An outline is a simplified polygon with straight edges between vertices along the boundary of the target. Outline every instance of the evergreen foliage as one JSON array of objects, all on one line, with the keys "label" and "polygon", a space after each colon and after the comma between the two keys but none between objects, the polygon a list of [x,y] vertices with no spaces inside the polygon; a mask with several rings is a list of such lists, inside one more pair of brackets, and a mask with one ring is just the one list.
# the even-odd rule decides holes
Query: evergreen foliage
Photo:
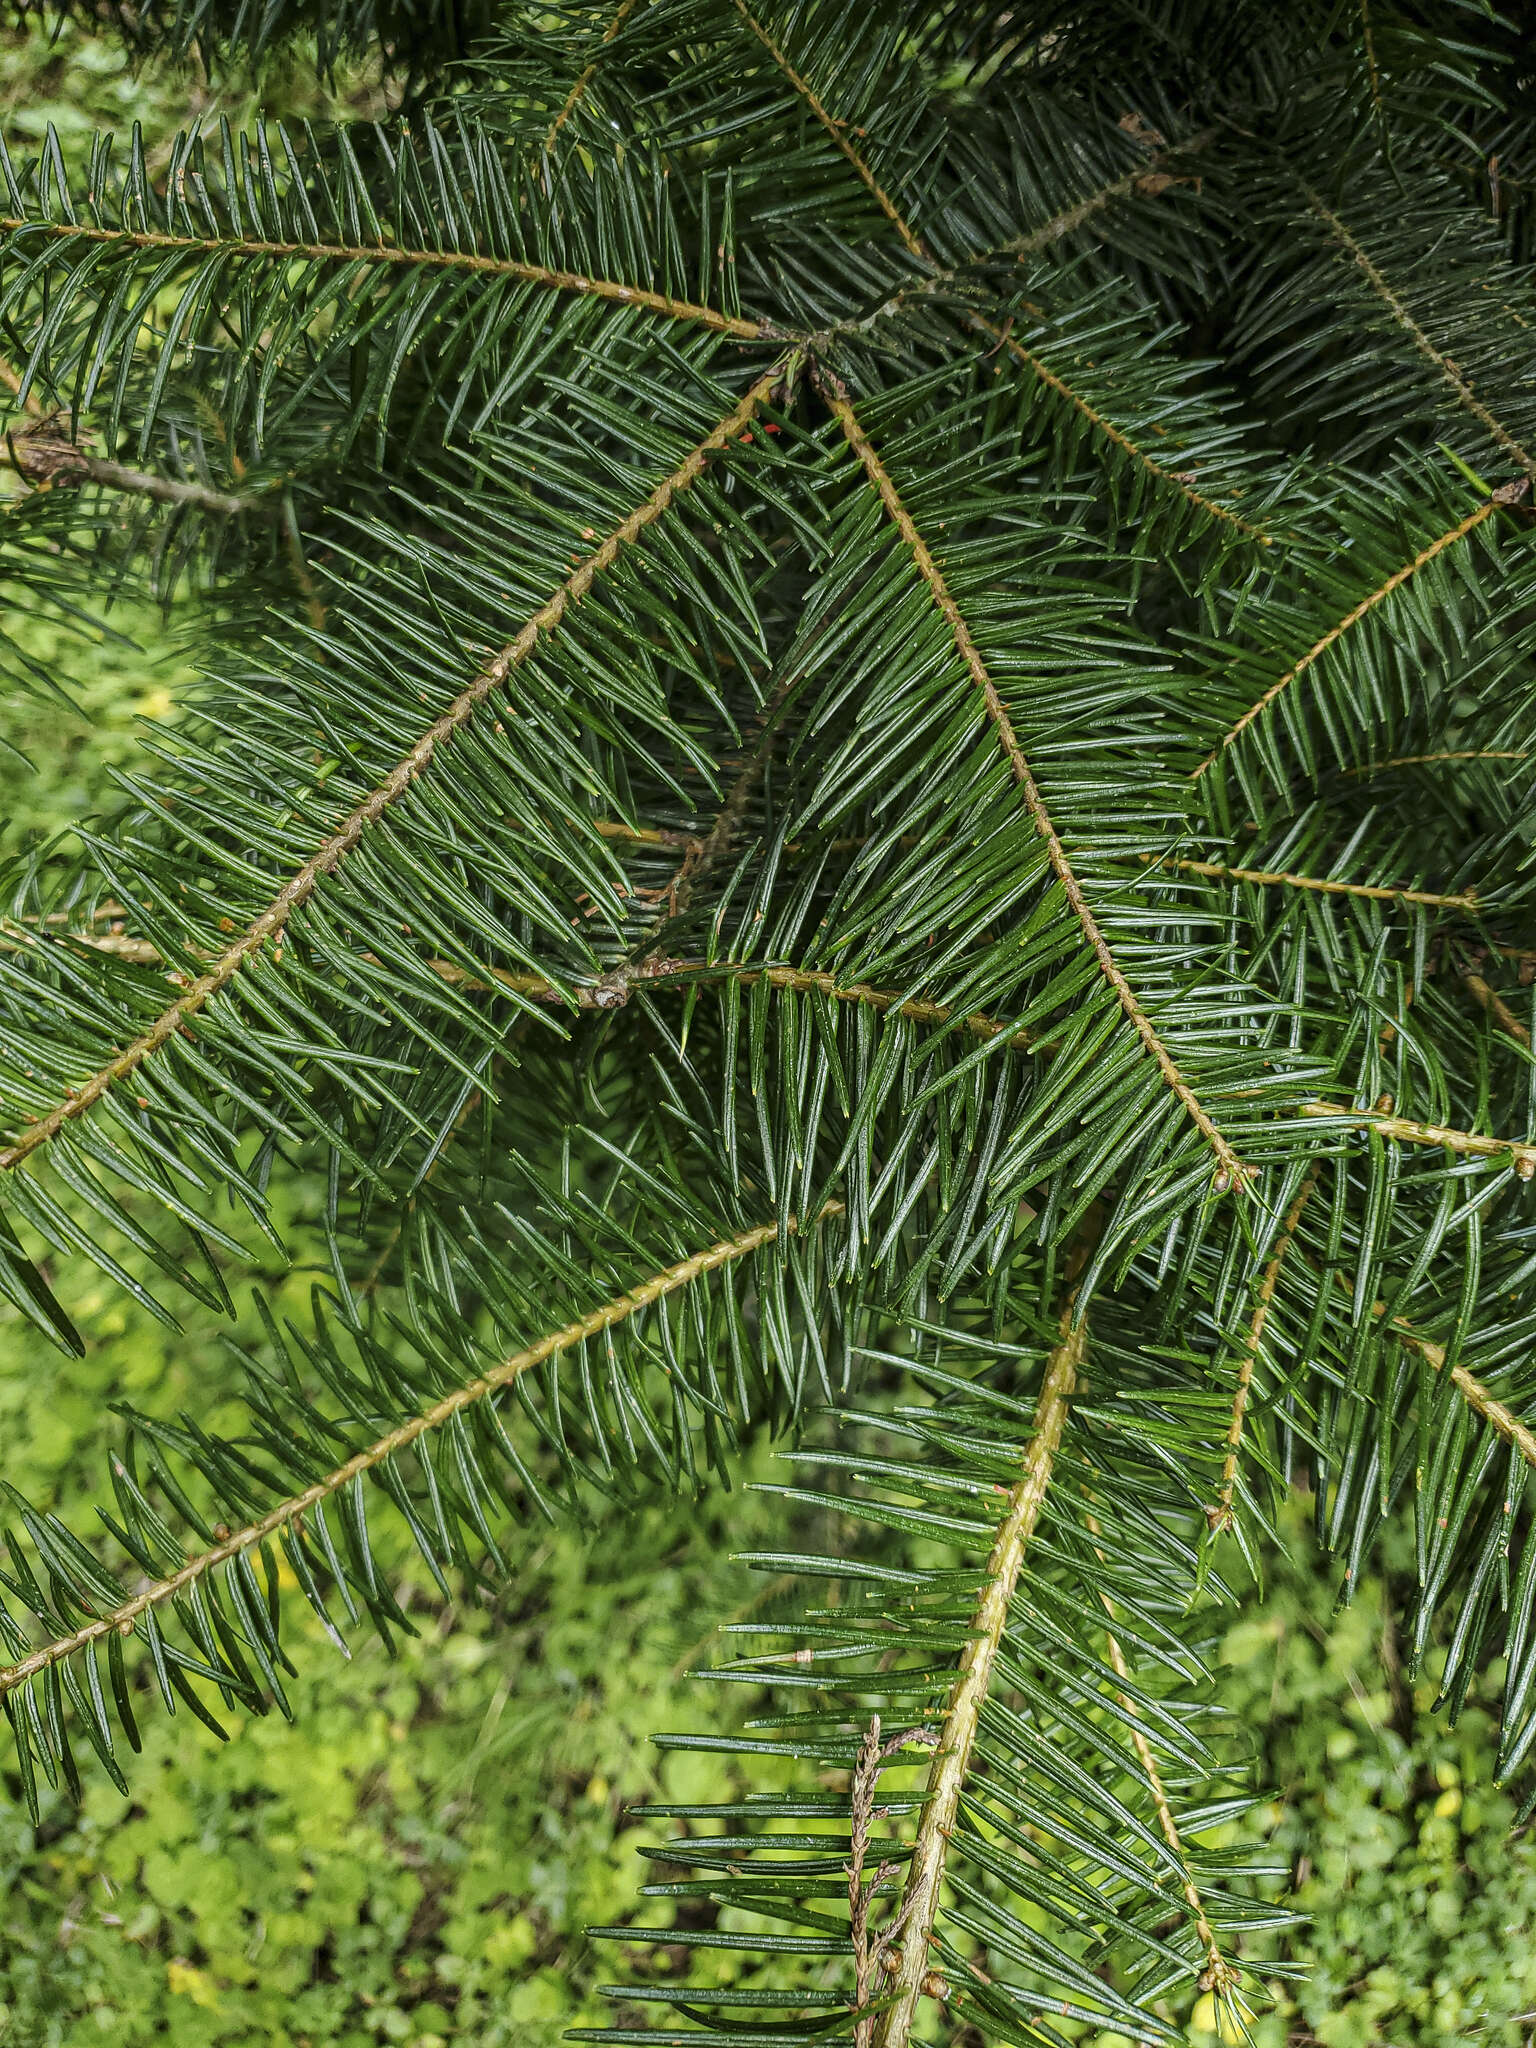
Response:
[{"label": "evergreen foliage", "polygon": [[[203,587],[218,636],[190,717],[146,730],[114,817],[12,862],[0,954],[0,1286],[14,1311],[78,1353],[67,1272],[87,1263],[170,1324],[182,1296],[223,1311],[296,1174],[324,1173],[329,1282],[249,1356],[247,1428],[128,1414],[100,1543],[14,1496],[6,1534],[1,1681],[20,1791],[78,1783],[82,1746],[119,1782],[153,1698],[205,1721],[288,1702],[282,1606],[305,1598],[330,1631],[410,1629],[372,1530],[398,1516],[442,1589],[503,1574],[507,1522],[716,1483],[761,1424],[791,1440],[799,1507],[836,1508],[858,1540],[758,1561],[814,1580],[808,1613],[758,1619],[713,1676],[770,1694],[749,1743],[769,1791],[726,1808],[673,1810],[671,1974],[617,1987],[611,2040],[1057,2042],[1093,2026],[1167,2040],[1172,1990],[1195,1985],[1242,2032],[1245,1944],[1276,1919],[1245,1868],[1201,1840],[1253,1796],[1203,1709],[1212,1612],[1263,1559],[1283,1492],[1304,1476],[1348,1589],[1399,1506],[1418,1532],[1412,1655],[1446,1617],[1445,1702],[1503,1661],[1500,1777],[1527,1783],[1536,1744],[1531,979],[1536,294],[1528,277],[1530,42],[1484,6],[851,6],[848,0],[626,0],[565,10],[135,9],[135,41],[237,63],[318,22],[322,55],[377,41],[404,98],[389,121],[44,146],[0,161],[0,332],[18,501],[4,573],[66,619],[114,588]],[[742,1944],[788,1970],[782,1990],[692,1982],[688,1955]]]}]

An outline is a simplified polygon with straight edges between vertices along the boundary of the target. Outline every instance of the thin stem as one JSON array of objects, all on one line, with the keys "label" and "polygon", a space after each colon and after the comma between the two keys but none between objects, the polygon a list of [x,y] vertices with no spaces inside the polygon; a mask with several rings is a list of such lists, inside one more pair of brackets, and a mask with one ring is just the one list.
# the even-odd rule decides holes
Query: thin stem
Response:
[{"label": "thin stem", "polygon": [[1204,150],[1219,132],[1216,128],[1208,128],[1146,160],[1144,164],[1065,209],[1038,228],[1002,244],[1000,250],[1023,260],[1076,230],[1114,200],[1142,190],[1145,180],[1167,178],[1165,166],[1179,156]]},{"label": "thin stem", "polygon": [[1292,872],[1255,870],[1196,860],[1147,854],[1140,856],[1144,862],[1220,880],[1271,886],[1284,886],[1317,893],[1343,895],[1372,900],[1402,902],[1476,913],[1481,907],[1474,893],[1442,894],[1407,888],[1352,884],[1300,875]]},{"label": "thin stem", "polygon": [[[1012,257],[1021,262],[1083,226],[1102,208],[1140,188],[1147,178],[1165,175],[1161,167],[1175,155],[1204,148],[1218,131],[1213,128],[1190,138],[1165,156],[1159,156],[1068,206],[1035,229],[962,262],[933,272],[898,288],[887,300],[867,314],[835,322],[814,338],[820,343],[845,335],[870,331],[880,320],[893,317],[913,301],[955,284],[973,270],[996,263],[1001,257]],[[1027,309],[1039,316],[1039,309],[1025,302]]]},{"label": "thin stem", "polygon": [[1469,969],[1463,971],[1461,977],[1468,990],[1504,1033],[1514,1042],[1528,1049],[1531,1044],[1531,1034],[1527,1027],[1521,1023],[1499,993],[1492,988],[1482,976]]},{"label": "thin stem", "polygon": [[[571,1006],[580,1011],[607,1011],[624,1007],[635,987],[728,978],[749,986],[761,981],[786,992],[820,994],[841,1003],[862,1005],[918,1023],[954,1025],[980,1039],[1004,1038],[1014,1048],[1048,1053],[1052,1048],[1020,1027],[981,1012],[959,1014],[952,1006],[861,983],[844,984],[827,972],[776,965],[763,967],[727,959],[692,959],[656,955],[621,966],[592,982],[565,989],[538,973],[491,968],[485,979],[456,963],[434,957],[423,963],[446,983],[472,994],[503,991],[554,1006]],[[163,964],[164,956],[152,942],[120,933],[99,934],[76,931],[56,936],[145,967]],[[0,919],[0,950],[21,951],[40,947],[36,931]],[[374,954],[359,956],[370,965],[382,965]],[[171,979],[185,986],[185,978],[174,974]]]},{"label": "thin stem", "polygon": [[[546,1360],[610,1330],[644,1308],[778,1239],[779,1225],[772,1223],[752,1228],[662,1270],[644,1282],[519,1351],[482,1376],[460,1386],[317,1481],[189,1561],[168,1578],[155,1582],[67,1637],[42,1646],[0,1672],[0,1696],[112,1633],[127,1635],[145,1614],[182,1594],[212,1570],[294,1526],[303,1515],[430,1432]],[[814,1219],[812,1227],[842,1210],[842,1203],[829,1200]],[[791,1215],[787,1232],[798,1235],[800,1225]]]},{"label": "thin stem", "polygon": [[1381,85],[1369,8],[1369,0],[1359,0],[1359,6],[1363,51],[1371,100],[1378,116],[1382,113]]},{"label": "thin stem", "polygon": [[[595,55],[579,73],[545,137],[543,146],[546,153],[552,152],[559,135],[586,91],[599,67],[599,57]],[[599,52],[616,37],[638,0],[622,0],[598,46]]]},{"label": "thin stem", "polygon": [[763,705],[756,722],[758,730],[708,832],[700,836],[673,835],[684,839],[681,861],[663,885],[654,892],[653,900],[668,905],[659,936],[653,928],[651,945],[659,945],[664,940],[665,928],[688,909],[697,886],[728,856],[753,793],[766,770],[777,738],[776,719],[797,677],[793,672],[784,676]]},{"label": "thin stem", "polygon": [[70,443],[43,435],[8,435],[0,449],[0,461],[37,488],[49,488],[59,481],[92,483],[145,497],[168,505],[193,507],[224,516],[236,516],[254,509],[270,517],[276,508],[259,496],[242,497],[199,484],[137,470],[91,454]]},{"label": "thin stem", "polygon": [[911,553],[935,605],[948,624],[958,651],[977,686],[1053,870],[1103,974],[1127,1018],[1167,1084],[1218,1158],[1218,1190],[1249,1180],[1251,1172],[1222,1135],[1183,1076],[1124,975],[1100,929],[1060,839],[1014,730],[1005,705],[965,621],[934,559],[855,414],[845,386],[820,365],[814,373],[850,445]]},{"label": "thin stem", "polygon": [[861,1005],[917,1023],[953,1025],[982,1040],[1001,1038],[1016,1049],[1050,1050],[1025,1030],[981,1012],[959,1015],[951,1005],[903,996],[900,992],[860,983],[842,984],[829,973],[780,965],[763,967],[727,959],[695,960],[656,956],[618,969],[594,983],[573,989],[568,995],[541,976],[495,970],[493,982],[480,982],[454,963],[434,961],[428,964],[446,981],[473,991],[488,991],[493,985],[555,1005],[573,1002],[577,1009],[606,1011],[625,1006],[635,986],[710,979],[733,980],[747,986],[760,982],[785,992],[819,994],[838,1002]]},{"label": "thin stem", "polygon": [[1069,1302],[1061,1317],[1058,1342],[1050,1356],[1022,1474],[1010,1492],[943,1721],[906,1878],[901,1911],[907,1930],[894,1980],[894,2001],[880,2020],[876,2048],[907,2048],[922,1998],[948,1848],[956,1825],[982,1708],[986,1700],[1025,1555],[1044,1502],[1086,1343],[1086,1323],[1073,1323],[1074,1303]]},{"label": "thin stem", "polygon": [[[165,958],[153,942],[122,933],[108,933],[66,931],[52,935],[138,965],[152,966],[162,964]],[[0,918],[0,950],[11,952],[34,951],[39,949],[39,933],[27,927]]]},{"label": "thin stem", "polygon": [[324,634],[327,628],[327,609],[321,597],[305,555],[302,536],[290,494],[285,494],[283,508],[283,539],[296,587],[304,603],[309,625],[318,634]]},{"label": "thin stem", "polygon": [[1525,472],[1527,479],[1536,479],[1536,459],[1507,431],[1479,399],[1452,359],[1435,344],[1352,232],[1311,185],[1302,180],[1301,188],[1311,209],[1361,271],[1390,312],[1396,324],[1408,334],[1419,353],[1435,368],[1465,410],[1478,420],[1495,444]]},{"label": "thin stem", "polygon": [[1240,1452],[1255,1369],[1261,1354],[1265,1331],[1284,1261],[1293,1243],[1305,1205],[1320,1172],[1316,1162],[1306,1174],[1281,1225],[1274,1249],[1264,1271],[1245,1338],[1226,1438],[1226,1447],[1216,1503],[1205,1511],[1212,1532],[1230,1529],[1234,1520],[1233,1506]]},{"label": "thin stem", "polygon": [[[1134,1719],[1129,1732],[1150,1791],[1159,1826],[1173,1859],[1182,1873],[1181,1886],[1206,1960],[1197,1980],[1200,1991],[1222,1991],[1237,1983],[1241,1971],[1224,1957],[1189,1863],[1188,1855],[1150,1742]],[[1115,1608],[1111,1596],[1100,1588],[1099,1597],[1111,1625],[1106,1631],[1106,1642],[1111,1666],[1122,1687],[1129,1685],[1130,1673],[1120,1642],[1114,1632]],[[1102,1533],[1098,1521],[1090,1512],[1085,1518],[1089,1533],[1096,1539]],[[1128,1715],[1134,1715],[1134,1704],[1124,1690],[1118,1696],[1119,1703]],[[1107,1559],[1095,1541],[1095,1553],[1103,1565]]]},{"label": "thin stem", "polygon": [[256,918],[142,1035],[73,1090],[69,1098],[28,1128],[0,1154],[0,1170],[13,1169],[165,1045],[269,940],[279,937],[292,916],[430,766],[439,747],[467,724],[477,709],[530,656],[542,637],[557,630],[567,613],[618,558],[703,472],[709,456],[731,446],[786,373],[782,362],[759,379],[735,408],[569,576],[548,603],[504,646],[375,789],[357,805]]},{"label": "thin stem", "polygon": [[1528,487],[1523,480],[1502,486],[1478,508],[1432,541],[1359,603],[1320,638],[1248,708],[1192,773],[1191,780],[1199,780],[1285,690],[1307,672],[1340,638],[1441,553],[1473,532],[1500,508],[1516,502]]},{"label": "thin stem", "polygon": [[1396,757],[1343,771],[1348,776],[1367,776],[1409,766],[1427,765],[1453,761],[1497,760],[1525,760],[1532,757],[1528,750],[1473,750],[1447,750],[1412,756]]},{"label": "thin stem", "polygon": [[847,1866],[850,1940],[855,1960],[855,2048],[871,2048],[876,2018],[866,2010],[881,1967],[891,1958],[909,1910],[905,1903],[885,1926],[872,1930],[870,1909],[875,1898],[899,1867],[894,1862],[882,1861],[871,1876],[865,1876],[873,1823],[883,1811],[875,1806],[883,1767],[909,1743],[932,1741],[931,1730],[906,1730],[882,1741],[880,1716],[875,1714],[861,1743],[850,1787],[850,1854]]},{"label": "thin stem", "polygon": [[1300,1114],[1345,1122],[1356,1127],[1375,1129],[1382,1137],[1401,1142],[1435,1146],[1468,1155],[1494,1157],[1511,1163],[1522,1181],[1536,1176],[1536,1144],[1466,1132],[1460,1129],[1428,1125],[1380,1112],[1361,1112],[1345,1106],[1319,1101],[1299,1104]]},{"label": "thin stem", "polygon": [[846,159],[880,209],[895,228],[910,253],[921,260],[931,261],[931,254],[879,183],[870,167],[843,132],[843,125],[832,116],[807,80],[797,72],[766,30],[755,18],[743,0],[733,0],[737,10],[751,32],[762,45]]},{"label": "thin stem", "polygon": [[160,231],[118,229],[0,216],[0,230],[70,241],[106,243],[137,249],[233,254],[247,257],[451,269],[519,278],[547,289],[578,294],[633,306],[674,320],[695,323],[741,340],[759,340],[777,332],[770,325],[727,315],[709,307],[609,280],[477,252],[406,248],[387,244],[357,245],[269,241],[261,239],[182,236]]}]

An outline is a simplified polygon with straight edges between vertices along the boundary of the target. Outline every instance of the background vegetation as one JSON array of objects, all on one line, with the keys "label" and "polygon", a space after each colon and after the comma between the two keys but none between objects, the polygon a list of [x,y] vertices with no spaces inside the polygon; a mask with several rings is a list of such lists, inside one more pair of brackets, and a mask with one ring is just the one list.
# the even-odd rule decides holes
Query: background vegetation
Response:
[{"label": "background vegetation", "polygon": [[[379,1534],[421,1630],[391,1661],[370,1637],[343,1663],[310,1624],[297,1642],[299,1725],[234,1718],[227,1747],[185,1716],[149,1721],[139,1798],[127,1803],[96,1773],[79,1808],[59,1796],[34,1831],[19,1808],[0,1809],[0,2042],[31,2048],[98,2040],[106,2048],[363,2048],[390,2041],[416,2048],[547,2048],[570,2024],[604,2017],[593,1991],[600,1965],[580,1929],[630,1910],[639,1850],[662,1837],[626,1810],[649,1797],[730,1798],[718,1758],[653,1752],[649,1729],[718,1723],[718,1702],[693,1701],[682,1674],[713,1626],[765,1592],[728,1554],[782,1530],[744,1484],[697,1507],[659,1504],[597,1532],[554,1531],[529,1547],[497,1608],[444,1607],[398,1530]],[[1259,2048],[1469,2043],[1496,2048],[1536,2038],[1536,1846],[1492,1793],[1493,1723],[1475,1696],[1456,1730],[1428,1718],[1435,1666],[1405,1686],[1376,1580],[1335,1617],[1332,1575],[1308,1547],[1298,1503],[1288,1564],[1264,1609],[1234,1618],[1222,1646],[1227,1705],[1265,1757],[1272,1798],[1255,1818],[1310,1920],[1273,1959],[1310,1970],[1301,1989],[1274,1978],[1275,2010],[1257,2024]],[[217,1400],[236,1381],[221,1326],[192,1318],[178,1337],[101,1290],[71,1304],[99,1338],[84,1361],[68,1362],[0,1310],[0,1478],[74,1503],[98,1490],[115,1398],[170,1415],[191,1395],[206,1427],[233,1424]],[[114,615],[123,640],[91,647],[39,626],[27,641],[79,708],[30,699],[7,708],[5,736],[33,765],[0,756],[0,858],[112,801],[111,773],[136,715],[169,716],[190,670],[180,632],[191,620],[130,610]],[[141,120],[151,145],[187,118],[223,110],[368,111],[379,93],[365,76],[321,87],[303,67],[283,66],[216,92],[198,73],[127,72],[119,50],[66,24],[55,38],[15,31],[0,39],[0,100],[7,132],[28,138]],[[256,1277],[279,1304],[301,1307],[311,1277],[301,1262]],[[1192,2040],[1206,2040],[1207,1998],[1189,2014]],[[767,1473],[772,1451],[761,1445],[739,1476]]]}]

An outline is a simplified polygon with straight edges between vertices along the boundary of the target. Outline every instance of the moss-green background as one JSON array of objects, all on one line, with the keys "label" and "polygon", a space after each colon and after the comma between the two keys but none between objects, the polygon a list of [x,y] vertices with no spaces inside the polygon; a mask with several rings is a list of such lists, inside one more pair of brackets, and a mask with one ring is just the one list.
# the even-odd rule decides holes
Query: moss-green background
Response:
[{"label": "moss-green background", "polygon": [[[658,1790],[652,1730],[704,1725],[722,1702],[695,1697],[680,1670],[759,1587],[730,1554],[774,1537],[773,1509],[741,1487],[696,1509],[667,1505],[593,1532],[534,1532],[497,1606],[444,1608],[397,1538],[386,1536],[422,1631],[393,1661],[365,1637],[344,1663],[309,1622],[294,1629],[298,1721],[234,1719],[223,1747],[186,1716],[150,1715],[128,1803],[96,1773],[80,1810],[59,1798],[34,1832],[18,1807],[0,1801],[0,2043],[5,2048],[364,2048],[390,2041],[416,2048],[549,2048],[568,2025],[604,2016],[592,1987],[612,1968],[579,1930],[633,1912],[647,1832],[624,1809]],[[1490,1783],[1494,1730],[1476,1703],[1455,1732],[1428,1716],[1433,1671],[1411,1689],[1398,1677],[1378,1581],[1335,1620],[1329,1574],[1309,1549],[1300,1512],[1290,1527],[1296,1559],[1226,1632],[1224,1697],[1272,1792],[1253,1822],[1291,1863],[1297,1904],[1314,1918],[1284,1949],[1312,1973],[1257,2023],[1259,2048],[1507,2048],[1536,2038],[1536,1851]],[[0,1473],[88,1533],[118,1397],[168,1413],[187,1403],[205,1423],[236,1423],[234,1367],[210,1321],[175,1335],[87,1283],[70,1298],[94,1340],[84,1361],[64,1361],[0,1311]],[[41,765],[32,775],[0,756],[0,859],[109,800],[108,767],[126,757],[135,715],[168,716],[190,673],[173,631],[152,612],[113,615],[137,645],[94,648],[40,628],[29,643],[68,683],[86,718],[35,699],[5,705],[4,733]],[[199,75],[130,74],[111,44],[66,27],[56,40],[17,31],[0,37],[0,102],[8,140],[142,120],[152,144],[187,116],[266,105],[321,114],[338,104],[296,63],[217,95]],[[683,1799],[726,1796],[717,1759],[670,1756],[664,1790]],[[272,1268],[263,1284],[301,1309],[310,1276]],[[378,90],[359,78],[338,89],[351,112],[377,111]]]}]

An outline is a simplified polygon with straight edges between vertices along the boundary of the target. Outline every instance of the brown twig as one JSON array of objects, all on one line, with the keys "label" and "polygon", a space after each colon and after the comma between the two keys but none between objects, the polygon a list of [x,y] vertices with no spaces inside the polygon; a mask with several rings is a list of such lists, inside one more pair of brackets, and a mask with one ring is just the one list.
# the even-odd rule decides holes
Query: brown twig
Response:
[{"label": "brown twig", "polygon": [[[820,995],[843,1004],[862,1005],[915,1022],[958,1028],[979,1039],[1003,1038],[1016,1049],[1032,1048],[1045,1054],[1050,1048],[1023,1029],[982,1012],[960,1013],[952,1006],[861,983],[842,983],[825,971],[720,959],[694,959],[652,955],[624,964],[592,982],[565,989],[538,973],[489,968],[486,979],[454,962],[433,958],[423,963],[447,984],[471,993],[508,992],[554,1007],[573,1007],[580,1011],[611,1011],[625,1006],[635,988],[669,983],[732,979],[749,986],[760,981],[785,992]],[[66,931],[52,936],[144,966],[160,965],[165,957],[152,942],[125,934]],[[0,950],[39,950],[42,940],[37,930],[0,919]],[[376,955],[359,955],[368,964],[379,965]],[[184,976],[172,974],[173,982],[185,986]]]},{"label": "brown twig", "polygon": [[1492,988],[1482,976],[1470,969],[1462,970],[1461,977],[1465,986],[1502,1031],[1514,1042],[1528,1049],[1531,1044],[1531,1034],[1527,1027],[1521,1023],[1499,993]]},{"label": "brown twig", "polygon": [[61,483],[94,484],[172,506],[195,508],[223,516],[238,516],[252,511],[270,518],[276,509],[264,493],[240,496],[195,483],[138,470],[89,453],[69,441],[39,430],[6,436],[0,444],[0,460],[36,489],[49,489]]},{"label": "brown twig", "polygon": [[932,1729],[907,1730],[882,1742],[880,1717],[875,1713],[861,1743],[850,1787],[850,1859],[847,1865],[850,1937],[855,1959],[855,2048],[871,2048],[876,2017],[866,2011],[882,1972],[889,1966],[896,1944],[915,1902],[905,1900],[884,1927],[872,1932],[870,1910],[874,1900],[899,1866],[882,1860],[871,1877],[865,1875],[873,1821],[886,1815],[876,1804],[880,1777],[885,1765],[903,1748],[917,1741],[929,1746],[935,1738]]},{"label": "brown twig", "polygon": [[1299,1104],[1300,1114],[1337,1120],[1359,1127],[1374,1129],[1383,1137],[1399,1142],[1437,1146],[1471,1156],[1486,1156],[1509,1161],[1523,1181],[1536,1174],[1536,1144],[1481,1135],[1453,1128],[1428,1125],[1382,1112],[1361,1112],[1342,1105],[1318,1101]]},{"label": "brown twig", "polygon": [[1248,883],[1263,886],[1282,886],[1323,894],[1343,895],[1370,900],[1403,902],[1476,913],[1481,907],[1474,893],[1442,894],[1408,888],[1353,884],[1306,876],[1287,871],[1262,871],[1191,859],[1145,854],[1139,856],[1145,863],[1225,881]]}]

